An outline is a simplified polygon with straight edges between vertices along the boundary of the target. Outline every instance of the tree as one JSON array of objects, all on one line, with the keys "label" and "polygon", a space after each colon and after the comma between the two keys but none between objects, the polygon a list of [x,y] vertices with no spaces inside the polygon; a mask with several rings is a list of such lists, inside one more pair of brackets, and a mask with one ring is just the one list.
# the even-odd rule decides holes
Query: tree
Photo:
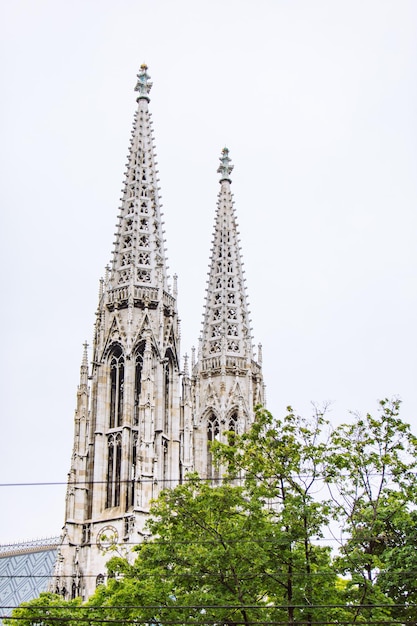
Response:
[{"label": "tree", "polygon": [[27,602],[23,602],[19,607],[13,610],[11,618],[5,618],[4,621],[7,626],[16,626],[17,623],[20,626],[31,626],[35,625],[50,626],[56,626],[62,621],[71,626],[79,623],[79,617],[82,617],[78,610],[81,604],[81,598],[77,598],[73,600],[65,601],[59,595],[47,592],[42,592],[39,597]]},{"label": "tree", "polygon": [[[417,542],[415,530],[417,519],[417,439],[399,417],[399,401],[380,402],[380,416],[355,416],[351,422],[340,425],[331,432],[323,412],[316,410],[311,420],[304,420],[289,409],[283,419],[275,420],[269,412],[259,409],[249,431],[243,434],[229,433],[229,444],[212,443],[213,458],[221,470],[224,481],[215,485],[190,474],[184,484],[162,492],[153,505],[147,525],[149,538],[135,548],[135,561],[114,555],[108,563],[109,578],[84,605],[76,601],[65,602],[58,596],[46,594],[16,610],[7,624],[14,624],[15,617],[26,626],[56,626],[56,620],[88,626],[93,622],[142,625],[157,624],[243,624],[247,626],[262,622],[274,622],[288,625],[389,623],[395,618],[408,624],[417,622],[416,601]],[[340,541],[337,553],[323,543],[324,535],[331,528]]]},{"label": "tree", "polygon": [[[337,570],[350,578],[346,587],[347,601],[358,604],[356,615],[369,619],[380,619],[393,615],[389,607],[381,607],[406,596],[403,583],[395,590],[394,578],[380,573],[399,556],[398,538],[403,536],[401,529],[409,518],[409,503],[416,503],[417,438],[411,433],[410,427],[399,419],[400,400],[384,400],[379,403],[380,415],[375,418],[368,414],[364,417],[356,415],[352,423],[342,424],[332,432],[326,465],[327,482],[335,505],[339,523],[340,541],[339,558],[334,562]],[[394,615],[398,616],[398,606]],[[379,583],[385,580],[384,587]]]},{"label": "tree", "polygon": [[328,522],[331,511],[330,504],[324,497],[323,468],[326,455],[328,423],[323,412],[316,409],[310,421],[297,416],[289,406],[286,415],[282,420],[275,420],[269,412],[261,408],[257,410],[255,420],[248,432],[241,435],[230,434],[229,445],[217,443],[213,446],[215,458],[225,467],[230,480],[242,477],[247,491],[269,511],[279,540],[270,544],[270,558],[280,566],[273,576],[283,591],[283,603],[288,606],[287,612],[288,625],[302,619],[306,625],[333,615],[340,617],[340,611],[314,608],[318,605],[329,605],[332,600],[337,604],[336,576],[330,564],[330,550],[317,542],[322,536],[323,528]]},{"label": "tree", "polygon": [[107,588],[101,588],[92,599],[93,603],[141,607],[130,610],[128,614],[129,620],[142,623],[154,621],[162,623],[171,621],[232,624],[236,622],[247,624],[271,619],[276,592],[272,591],[269,571],[272,567],[268,546],[273,538],[273,528],[268,511],[257,502],[246,497],[242,487],[227,484],[214,487],[192,475],[186,483],[174,489],[164,491],[155,503],[147,526],[153,538],[137,546],[137,558],[131,567],[124,559],[114,558],[109,562],[109,572],[124,577],[120,580],[111,580]]}]

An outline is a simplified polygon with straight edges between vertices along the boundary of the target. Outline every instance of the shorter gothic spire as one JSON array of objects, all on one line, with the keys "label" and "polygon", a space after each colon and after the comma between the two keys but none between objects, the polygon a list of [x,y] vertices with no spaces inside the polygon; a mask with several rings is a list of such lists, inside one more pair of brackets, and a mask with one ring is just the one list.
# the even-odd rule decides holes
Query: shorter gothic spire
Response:
[{"label": "shorter gothic spire", "polygon": [[202,335],[202,359],[216,358],[221,355],[239,357],[251,362],[253,355],[248,305],[247,300],[236,217],[233,205],[233,199],[230,186],[230,175],[233,169],[228,148],[223,148],[220,159],[220,165],[217,171],[221,176],[220,180],[221,188],[218,198],[209,275]]},{"label": "shorter gothic spire", "polygon": [[138,80],[134,90],[139,92],[137,100],[138,101],[141,99],[145,99],[149,102],[150,99],[148,95],[151,89],[153,83],[150,80],[150,76],[147,72],[148,67],[146,64],[142,64],[139,72],[137,76]]}]

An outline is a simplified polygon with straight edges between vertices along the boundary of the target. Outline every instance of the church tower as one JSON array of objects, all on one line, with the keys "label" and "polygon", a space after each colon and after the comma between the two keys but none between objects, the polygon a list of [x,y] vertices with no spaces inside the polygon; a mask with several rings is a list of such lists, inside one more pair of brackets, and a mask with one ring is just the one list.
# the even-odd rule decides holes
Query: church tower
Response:
[{"label": "church tower", "polygon": [[231,173],[233,169],[228,149],[223,148],[219,168],[220,184],[214,230],[202,333],[199,344],[198,361],[192,363],[193,414],[196,428],[194,436],[194,468],[202,476],[217,478],[210,454],[210,443],[216,439],[226,441],[225,432],[243,433],[254,419],[254,406],[264,403],[264,389],[261,367],[261,346],[258,347],[258,363],[254,360],[249,313],[239,235],[231,189]]},{"label": "church tower", "polygon": [[218,200],[203,327],[197,361],[194,349],[190,371],[187,357],[180,373],[180,334],[176,300],[177,293],[176,278],[171,291],[168,278],[154,144],[149,109],[150,78],[146,65],[141,65],[136,87],[138,108],[135,113],[126,174],[111,263],[101,281],[90,369],[85,343],[82,357],[75,415],[74,443],[68,482],[63,537],[56,564],[53,590],[67,598],[79,596],[86,598],[105,580],[107,560],[114,554],[112,547],[125,554],[142,539],[151,501],[163,488],[174,487],[184,480],[188,471],[198,471],[203,478],[217,478],[210,454],[210,441],[225,437],[225,431],[243,432],[253,420],[255,404],[265,404],[259,347],[258,362],[254,361],[247,300],[236,220],[230,186],[232,166],[227,149],[223,150],[219,169],[221,186]]},{"label": "church tower", "polygon": [[75,419],[75,438],[67,493],[64,538],[57,569],[57,590],[68,597],[78,595],[89,596],[105,573],[106,551],[112,543],[130,548],[131,542],[139,542],[150,501],[164,485],[175,486],[179,478],[180,413],[179,330],[175,285],[172,293],[169,287],[152,126],[148,107],[151,84],[147,69],[144,64],[140,70],[136,87],[138,108],[134,118],[124,188],[116,230],[112,261],[101,284],[94,336],[92,370],[89,378],[86,347],[83,355]]}]

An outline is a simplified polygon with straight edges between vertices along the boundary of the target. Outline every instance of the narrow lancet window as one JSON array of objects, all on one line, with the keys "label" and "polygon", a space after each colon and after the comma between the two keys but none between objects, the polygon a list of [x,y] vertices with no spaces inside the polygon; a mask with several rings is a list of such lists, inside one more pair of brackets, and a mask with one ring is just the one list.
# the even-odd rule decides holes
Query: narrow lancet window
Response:
[{"label": "narrow lancet window", "polygon": [[235,412],[230,416],[229,421],[229,428],[228,430],[235,433],[237,432],[237,413]]},{"label": "narrow lancet window", "polygon": [[139,422],[139,409],[142,386],[143,359],[144,344],[142,343],[139,347],[136,354],[135,371],[134,403],[134,425],[137,425]]},{"label": "narrow lancet window", "polygon": [[133,431],[132,447],[131,470],[131,480],[130,497],[128,500],[128,506],[135,506],[135,488],[136,472],[138,444],[138,433]]},{"label": "narrow lancet window", "polygon": [[169,432],[169,421],[170,399],[170,363],[169,361],[165,363],[164,370],[164,431],[167,435]]},{"label": "narrow lancet window", "polygon": [[121,433],[108,435],[108,454],[106,496],[106,508],[108,508],[120,505],[121,473],[121,455],[122,457]]},{"label": "narrow lancet window", "polygon": [[211,448],[211,444],[216,440],[218,440],[220,430],[218,417],[213,413],[209,417],[207,421],[207,478],[211,480],[217,480],[219,476],[218,477],[218,472],[213,463],[213,458]]},{"label": "narrow lancet window", "polygon": [[117,346],[112,354],[110,364],[110,381],[111,385],[110,396],[110,412],[109,427],[112,428],[118,427],[122,424],[123,410],[124,380],[124,359],[121,347]]}]

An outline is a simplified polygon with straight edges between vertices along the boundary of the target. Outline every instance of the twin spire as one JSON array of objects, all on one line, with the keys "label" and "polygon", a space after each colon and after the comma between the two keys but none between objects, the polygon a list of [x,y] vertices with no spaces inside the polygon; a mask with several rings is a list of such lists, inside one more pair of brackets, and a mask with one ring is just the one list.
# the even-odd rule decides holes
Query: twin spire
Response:
[{"label": "twin spire", "polygon": [[221,174],[220,181],[221,187],[219,192],[211,252],[211,257],[201,345],[201,359],[209,360],[219,356],[240,357],[250,362],[253,352],[249,321],[249,313],[238,233],[238,229],[233,198],[230,186],[231,182],[230,175],[234,167],[229,156],[229,149],[223,148],[217,172]]},{"label": "twin spire", "polygon": [[[136,87],[138,108],[135,114],[121,206],[119,215],[110,274],[106,289],[109,297],[116,302],[121,300],[121,294],[129,298],[129,293],[146,295],[147,301],[157,303],[161,297],[160,289],[169,294],[163,223],[157,175],[158,173],[151,118],[148,108],[152,84],[147,65],[143,64],[137,76]],[[221,152],[219,170],[221,186],[217,206],[202,335],[200,343],[200,353],[203,360],[220,354],[243,358],[247,361],[252,359],[253,350],[249,322],[249,315],[236,218],[230,186],[233,167],[228,150],[225,146]]]}]

